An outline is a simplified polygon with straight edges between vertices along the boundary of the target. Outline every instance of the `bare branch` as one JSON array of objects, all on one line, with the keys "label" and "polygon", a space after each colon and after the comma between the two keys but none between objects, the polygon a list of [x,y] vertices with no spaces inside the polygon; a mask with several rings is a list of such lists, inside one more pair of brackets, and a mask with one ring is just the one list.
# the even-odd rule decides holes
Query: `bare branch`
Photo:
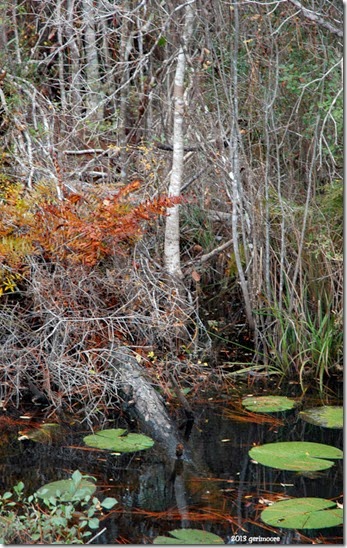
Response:
[{"label": "bare branch", "polygon": [[185,263],[185,266],[189,266],[193,264],[196,265],[196,263],[203,263],[209,260],[226,249],[233,245],[233,238],[231,238],[231,239],[225,242],[210,252],[205,254],[200,257],[196,258]]},{"label": "bare branch", "polygon": [[289,0],[290,3],[299,8],[303,16],[308,19],[327,29],[332,33],[337,35],[343,39],[344,34],[343,31],[333,25],[312,11],[302,6],[301,2],[298,0]]}]

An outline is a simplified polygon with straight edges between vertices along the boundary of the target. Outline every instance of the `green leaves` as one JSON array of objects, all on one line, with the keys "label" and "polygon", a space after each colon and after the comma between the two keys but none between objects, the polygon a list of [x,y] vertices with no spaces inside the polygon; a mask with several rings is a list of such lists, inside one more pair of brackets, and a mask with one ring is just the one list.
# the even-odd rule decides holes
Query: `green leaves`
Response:
[{"label": "green leaves", "polygon": [[315,471],[328,469],[334,464],[331,459],[343,459],[343,454],[341,450],[331,446],[312,442],[281,442],[266,444],[261,446],[253,447],[249,452],[249,456],[260,464],[283,470],[300,471]]},{"label": "green leaves", "polygon": [[97,530],[100,525],[99,515],[102,510],[110,510],[118,501],[111,497],[106,497],[102,502],[92,494],[96,489],[91,476],[82,475],[77,469],[68,480],[61,480],[44,485],[35,493],[27,497],[23,495],[24,485],[21,481],[13,488],[16,498],[9,491],[0,497],[0,541],[5,544],[20,540],[27,539],[29,544],[87,544],[86,539],[92,535],[92,530]]},{"label": "green leaves", "polygon": [[261,412],[266,413],[286,411],[287,410],[292,409],[296,406],[296,402],[288,397],[282,396],[247,396],[242,401],[242,405],[248,410],[254,412]]},{"label": "green leaves", "polygon": [[93,495],[96,489],[95,484],[87,479],[77,470],[72,475],[71,479],[55,481],[47,484],[42,487],[36,492],[36,496],[45,500],[58,498],[66,502],[69,501],[83,500],[85,497]]},{"label": "green leaves", "polygon": [[148,449],[154,445],[154,441],[149,437],[143,434],[138,434],[130,433],[126,435],[126,429],[107,429],[99,432],[93,435],[89,435],[83,438],[84,442],[89,446],[101,449],[110,450],[121,453],[133,452]]},{"label": "green leaves", "polygon": [[329,500],[318,498],[306,497],[286,500],[275,503],[261,513],[261,518],[266,524],[277,527],[296,529],[318,529],[339,526],[343,524],[343,510],[337,507],[336,503]]},{"label": "green leaves", "polygon": [[321,426],[329,428],[343,429],[343,406],[323,406],[320,407],[308,409],[299,413],[299,416],[305,421],[315,425]]},{"label": "green leaves", "polygon": [[223,540],[218,536],[209,532],[204,531],[195,529],[177,529],[171,531],[170,530],[168,534],[173,538],[163,536],[159,536],[154,539],[153,544],[160,544],[183,545],[187,544],[191,545],[198,544],[207,544],[211,545],[220,544],[224,544]]},{"label": "green leaves", "polygon": [[164,36],[160,36],[160,37],[157,42],[157,44],[159,47],[163,47],[165,46],[167,42],[167,38]]},{"label": "green leaves", "polygon": [[109,510],[115,506],[118,502],[115,498],[111,497],[107,497],[101,502],[101,506],[107,510]]}]

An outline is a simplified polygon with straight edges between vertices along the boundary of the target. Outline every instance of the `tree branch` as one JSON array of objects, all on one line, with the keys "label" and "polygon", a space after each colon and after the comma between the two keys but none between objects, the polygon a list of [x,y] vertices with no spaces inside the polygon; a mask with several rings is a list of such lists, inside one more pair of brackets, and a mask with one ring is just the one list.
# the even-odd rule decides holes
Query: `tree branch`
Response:
[{"label": "tree branch", "polygon": [[301,12],[304,17],[314,22],[330,31],[330,32],[335,34],[342,38],[344,34],[343,35],[343,31],[333,25],[315,13],[302,6],[301,2],[298,0],[289,0],[289,2],[298,8]]},{"label": "tree branch", "polygon": [[214,249],[210,252],[205,254],[200,257],[196,258],[185,263],[184,266],[189,266],[198,262],[203,263],[207,261],[216,255],[229,247],[233,244],[233,239],[230,239],[216,248]]}]

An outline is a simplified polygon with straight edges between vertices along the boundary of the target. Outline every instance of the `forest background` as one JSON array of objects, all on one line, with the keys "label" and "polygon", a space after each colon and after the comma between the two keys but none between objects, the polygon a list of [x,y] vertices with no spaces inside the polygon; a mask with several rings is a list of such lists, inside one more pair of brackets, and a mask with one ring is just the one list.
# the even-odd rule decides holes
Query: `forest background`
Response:
[{"label": "forest background", "polygon": [[[42,395],[55,406],[81,404],[91,418],[118,396],[118,385],[108,379],[108,366],[113,350],[124,345],[137,353],[141,365],[154,382],[164,384],[171,375],[196,381],[205,361],[213,363],[214,341],[222,338],[225,324],[246,324],[255,347],[252,364],[228,363],[229,370],[248,369],[303,381],[312,377],[322,387],[328,375],[342,373],[343,108],[342,33],[343,3],[336,0],[221,1],[193,0],[186,2],[150,0],[117,2],[110,0],[5,0],[0,2],[0,259],[0,288],[1,402],[18,404],[25,393]],[[205,312],[216,308],[224,320],[205,318]]]}]

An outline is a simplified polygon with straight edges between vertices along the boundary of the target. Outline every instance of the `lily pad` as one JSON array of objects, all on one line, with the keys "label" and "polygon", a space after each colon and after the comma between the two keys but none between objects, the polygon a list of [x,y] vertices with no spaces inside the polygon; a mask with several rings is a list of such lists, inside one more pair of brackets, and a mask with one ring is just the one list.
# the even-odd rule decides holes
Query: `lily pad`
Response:
[{"label": "lily pad", "polygon": [[336,503],[326,499],[318,498],[308,497],[306,498],[300,498],[281,501],[275,503],[261,513],[261,518],[266,524],[277,527],[295,529],[319,529],[343,525],[343,510],[337,507]]},{"label": "lily pad", "polygon": [[60,480],[49,483],[41,487],[36,493],[37,496],[43,499],[48,499],[51,497],[58,498],[66,502],[71,501],[82,500],[87,496],[92,496],[96,489],[95,485],[92,481],[85,479],[79,471],[75,471],[72,475],[72,479]]},{"label": "lily pad", "polygon": [[343,406],[323,406],[319,407],[308,409],[299,413],[300,417],[307,422],[316,425],[328,428],[341,429],[343,428]]},{"label": "lily pad", "polygon": [[143,434],[129,433],[129,435],[125,429],[109,429],[100,431],[93,435],[89,435],[83,438],[84,442],[89,446],[113,451],[123,453],[139,451],[148,449],[154,445],[154,441],[149,437]]},{"label": "lily pad", "polygon": [[218,544],[225,544],[222,538],[216,535],[209,532],[195,529],[187,529],[179,529],[173,530],[168,532],[173,538],[163,536],[159,536],[154,539],[153,544],[162,544],[181,545],[207,544],[211,545]]},{"label": "lily pad", "polygon": [[296,406],[296,402],[293,400],[285,396],[249,396],[242,399],[242,405],[248,410],[254,412],[270,413],[275,412],[280,412],[292,409]]},{"label": "lily pad", "polygon": [[331,459],[343,459],[343,452],[339,449],[328,445],[311,442],[302,442],[282,442],[272,443],[254,447],[249,452],[249,456],[260,464],[271,467],[283,470],[300,471],[315,471],[328,469],[334,464]]}]

